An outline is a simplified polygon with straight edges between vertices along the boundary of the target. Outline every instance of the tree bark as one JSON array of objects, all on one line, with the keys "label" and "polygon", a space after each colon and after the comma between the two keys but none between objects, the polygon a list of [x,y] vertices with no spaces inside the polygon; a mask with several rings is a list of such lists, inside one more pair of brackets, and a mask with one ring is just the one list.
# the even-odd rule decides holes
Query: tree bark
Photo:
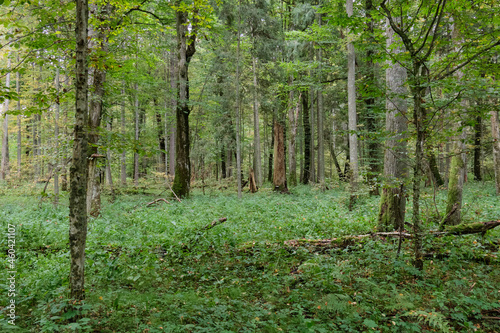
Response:
[{"label": "tree bark", "polygon": [[308,184],[310,178],[311,168],[311,134],[310,119],[309,112],[308,91],[302,91],[302,115],[304,135],[304,165],[301,183],[304,184]]},{"label": "tree bark", "polygon": [[163,173],[165,172],[166,162],[166,152],[165,154],[166,147],[165,140],[164,125],[162,120],[162,116],[160,112],[156,112],[157,135],[158,141],[158,147],[160,151],[159,156],[159,163],[158,172]]},{"label": "tree bark", "polygon": [[[104,93],[104,85],[106,81],[106,73],[101,64],[97,64],[94,68],[93,75],[93,89],[89,106],[89,134],[88,139],[89,147],[88,172],[89,170],[87,189],[87,204],[88,214],[95,217],[99,215],[101,207],[101,185],[102,171],[97,162],[97,158],[92,157],[97,155],[98,150],[97,146],[100,140],[99,129],[101,124],[103,105]],[[98,54],[106,54],[108,51],[108,45],[107,28],[103,24],[108,15],[109,5],[103,5],[101,6],[93,5],[93,11],[102,25],[93,28],[98,31],[95,37],[89,41],[89,48],[97,48],[94,52]]]},{"label": "tree bark", "polygon": [[71,187],[69,203],[69,218],[70,222],[69,233],[70,254],[71,258],[70,279],[71,298],[82,301],[85,297],[84,280],[85,254],[85,248],[87,232],[87,215],[86,202],[88,167],[87,161],[88,151],[88,143],[86,127],[88,123],[87,117],[88,113],[87,95],[88,91],[88,71],[87,58],[88,52],[87,47],[88,5],[88,0],[76,0],[76,36],[75,103],[76,108],[75,113],[74,140],[72,165],[70,169],[70,177]]},{"label": "tree bark", "polygon": [[286,177],[285,147],[284,128],[283,124],[278,119],[278,117],[275,117],[274,126],[274,165],[273,180],[274,190],[283,193],[288,192]]},{"label": "tree bark", "polygon": [[496,194],[500,197],[500,123],[498,111],[493,110],[490,111],[491,119],[490,117],[491,125],[491,129],[493,141],[493,162],[494,166],[495,180]]},{"label": "tree bark", "polygon": [[[182,11],[176,11],[176,24],[177,38],[178,60],[177,71],[178,69],[178,81],[177,85],[178,101],[176,108],[176,123],[177,127],[176,140],[176,153],[175,176],[172,188],[175,193],[180,197],[185,197],[189,196],[190,188],[191,164],[190,159],[189,116],[190,112],[189,101],[189,81],[188,74],[190,61],[195,52],[196,33],[193,31],[188,39],[188,20],[187,13]],[[190,22],[194,30],[197,22]]]},{"label": "tree bark", "polygon": [[271,133],[271,145],[269,149],[268,168],[268,180],[269,182],[273,182],[273,163],[274,159],[273,154],[275,142],[274,129],[275,119],[273,114],[272,130]]},{"label": "tree bark", "polygon": [[[325,191],[326,187],[325,180],[325,163],[324,156],[325,152],[324,145],[324,129],[323,124],[324,120],[323,99],[323,91],[321,87],[319,87],[317,93],[318,94],[317,101],[317,122],[318,144],[318,159],[317,157],[318,165],[318,182],[320,185],[322,191]],[[319,81],[322,81],[322,50],[321,46],[318,50],[319,74]],[[322,14],[318,14],[318,24],[321,28],[322,22]]]},{"label": "tree bark", "polygon": [[[18,114],[17,117],[17,173],[19,178],[21,178],[22,173],[21,172],[21,167],[22,145],[22,139],[21,122],[21,118],[20,114]],[[16,90],[18,97],[20,93],[20,74],[18,71],[16,74]],[[20,113],[21,109],[21,106],[20,97],[17,102],[17,109],[18,113]],[[19,53],[18,55],[18,63],[19,61]]]},{"label": "tree bark", "polygon": [[257,77],[257,69],[256,71],[257,63],[257,58],[253,57],[252,61],[253,79],[253,96],[254,126],[254,169],[255,179],[258,187],[262,185],[262,173],[261,150],[260,134],[259,113],[259,108],[257,88],[258,88]]},{"label": "tree bark", "polygon": [[240,59],[240,41],[241,37],[240,35],[241,13],[241,1],[238,1],[238,16],[237,39],[236,69],[236,128],[236,149],[237,171],[237,184],[238,198],[241,199],[242,197],[242,179],[241,175],[242,171],[241,166],[241,124],[240,101],[240,69],[239,65]]},{"label": "tree bark", "polygon": [[59,155],[59,124],[60,106],[59,95],[60,89],[59,74],[59,67],[56,70],[56,76],[55,81],[56,89],[57,97],[56,95],[55,116],[54,133],[55,143],[55,147],[56,155],[54,169],[55,167],[53,178],[54,176],[54,203],[56,206],[59,202],[59,162],[60,164]]},{"label": "tree bark", "polygon": [[474,174],[474,178],[477,182],[482,180],[481,167],[481,150],[482,128],[482,117],[483,116],[479,115],[476,118],[476,122],[474,128],[475,132],[474,145],[474,164],[473,170]]},{"label": "tree bark", "polygon": [[[294,186],[297,185],[297,171],[296,148],[296,141],[299,109],[299,106],[301,95],[299,94],[296,105],[294,107],[294,92],[290,90],[289,97],[289,110],[288,115],[290,126],[290,134],[288,154],[289,154],[289,183]],[[292,78],[290,78],[289,84],[293,83],[292,82]]]},{"label": "tree bark", "polygon": [[[9,172],[9,146],[8,141],[9,137],[8,130],[8,123],[9,119],[8,115],[9,105],[9,99],[4,100],[3,114],[4,118],[3,123],[2,147],[0,173],[0,180],[6,180],[7,176]],[[11,61],[9,58],[7,66],[8,71],[6,77],[6,88],[9,89],[10,85],[10,73]]]},{"label": "tree bark", "polygon": [[[124,139],[126,133],[126,129],[125,108],[125,92],[124,88],[122,88],[121,93],[122,97],[121,108],[121,133]],[[121,178],[121,182],[122,186],[126,186],[127,181],[126,164],[126,152],[127,151],[123,150],[120,161],[121,166],[120,170]]]},{"label": "tree bark", "polygon": [[140,130],[139,100],[138,91],[138,85],[139,84],[135,83],[134,88],[134,95],[135,99],[134,104],[134,122],[135,126],[134,131],[135,146],[134,153],[134,172],[133,176],[134,182],[134,186],[138,186],[139,172],[139,158],[138,149]]},{"label": "tree bark", "polygon": [[[385,179],[380,201],[380,208],[378,222],[378,231],[385,231],[397,230],[402,227],[404,222],[406,202],[404,185],[403,187],[404,180],[407,176],[407,171],[405,167],[406,159],[406,142],[404,139],[404,134],[407,130],[407,103],[405,97],[407,93],[407,89],[405,85],[407,80],[407,73],[406,69],[396,62],[389,61],[389,66],[386,70],[387,98],[386,101],[386,130],[390,136],[386,141],[385,145],[384,162],[384,177]],[[398,37],[387,22],[386,32],[387,38],[387,49],[391,49],[392,45],[398,41]],[[394,50],[396,54],[404,51],[401,47]]]},{"label": "tree bark", "polygon": [[[177,82],[178,74],[176,68],[176,63],[175,58],[172,53],[170,64],[170,69],[171,77],[170,75],[171,92],[172,96],[171,101],[172,113],[175,117],[177,105]],[[169,145],[170,143],[169,152],[169,174],[174,177],[175,171],[175,165],[176,157],[175,159],[176,145],[176,125],[173,121],[170,126],[170,132]]]},{"label": "tree bark", "polygon": [[[351,193],[350,208],[352,208],[354,198],[354,194],[357,190],[359,177],[358,156],[358,148],[357,125],[356,102],[355,71],[355,50],[352,43],[348,42],[347,46],[348,56],[348,82],[347,86],[348,94],[348,119],[350,159],[350,179]],[[353,16],[353,0],[346,0],[346,5],[348,17]]]}]

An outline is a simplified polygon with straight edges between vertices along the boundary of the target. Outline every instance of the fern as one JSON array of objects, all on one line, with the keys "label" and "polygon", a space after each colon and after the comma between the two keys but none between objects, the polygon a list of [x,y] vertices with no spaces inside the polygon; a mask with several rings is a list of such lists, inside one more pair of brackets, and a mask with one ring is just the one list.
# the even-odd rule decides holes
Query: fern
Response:
[{"label": "fern", "polygon": [[428,312],[420,310],[414,311],[405,312],[404,316],[411,317],[417,317],[418,321],[426,323],[430,326],[437,329],[441,332],[449,333],[447,332],[453,332],[453,330],[450,326],[444,315],[438,312]]}]

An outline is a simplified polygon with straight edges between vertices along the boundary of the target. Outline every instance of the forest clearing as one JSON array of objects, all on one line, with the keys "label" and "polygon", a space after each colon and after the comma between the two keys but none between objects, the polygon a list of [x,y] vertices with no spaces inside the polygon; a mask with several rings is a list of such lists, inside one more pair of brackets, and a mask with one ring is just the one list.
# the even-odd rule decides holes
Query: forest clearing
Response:
[{"label": "forest clearing", "polygon": [[0,0],[0,209],[2,277],[0,303],[0,330],[39,332],[500,332],[500,279],[498,273],[500,238],[500,87],[499,83],[500,7],[498,0],[275,0]]}]

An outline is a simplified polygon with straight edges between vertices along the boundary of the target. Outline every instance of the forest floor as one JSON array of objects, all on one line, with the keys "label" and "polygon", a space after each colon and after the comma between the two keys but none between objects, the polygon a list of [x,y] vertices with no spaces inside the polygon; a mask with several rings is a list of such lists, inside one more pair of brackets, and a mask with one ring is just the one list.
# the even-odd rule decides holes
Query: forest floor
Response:
[{"label": "forest floor", "polygon": [[[178,203],[159,185],[144,184],[143,190],[121,189],[113,203],[109,195],[104,195],[102,214],[89,220],[86,256],[86,302],[74,311],[68,311],[68,275],[69,269],[67,192],[61,199],[61,204],[55,208],[50,202],[51,198],[39,196],[44,186],[11,188],[0,187],[1,258],[3,266],[0,300],[0,331],[61,332],[275,332],[500,332],[500,285],[499,262],[500,227],[483,235],[424,237],[424,253],[434,253],[425,261],[423,273],[413,269],[411,240],[403,240],[401,254],[397,257],[398,239],[377,239],[369,237],[352,246],[316,252],[306,248],[289,248],[283,241],[294,239],[326,239],[347,235],[367,234],[375,231],[379,198],[361,194],[353,211],[347,209],[349,198],[347,188],[338,185],[323,193],[319,189],[308,186],[293,187],[289,195],[278,194],[265,187],[255,194],[245,193],[240,201],[234,193],[214,183],[203,192],[197,187],[191,197]],[[500,220],[500,204],[492,183],[468,182],[464,192],[464,218],[466,222]],[[8,285],[7,232],[9,224],[15,225],[16,277],[16,328],[7,323]],[[422,217],[426,230],[437,229],[436,207],[443,214],[447,190],[439,190],[435,198],[432,189],[427,188],[423,196]],[[228,220],[209,229],[204,226],[222,217]],[[159,202],[148,207],[147,203],[161,197],[171,203]],[[412,213],[409,199],[408,216]]]}]

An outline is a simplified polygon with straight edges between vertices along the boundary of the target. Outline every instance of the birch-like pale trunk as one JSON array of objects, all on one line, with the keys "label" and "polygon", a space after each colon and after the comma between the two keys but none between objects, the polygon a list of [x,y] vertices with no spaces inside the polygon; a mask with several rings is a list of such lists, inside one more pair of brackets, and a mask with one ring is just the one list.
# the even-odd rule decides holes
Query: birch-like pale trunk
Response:
[{"label": "birch-like pale trunk", "polygon": [[[356,101],[355,74],[355,50],[352,42],[348,41],[347,47],[348,57],[348,82],[347,86],[348,98],[348,118],[349,140],[349,157],[350,171],[351,201],[350,206],[351,208],[354,198],[354,194],[357,190],[359,177],[358,156],[358,147],[357,126]],[[346,0],[347,17],[353,16],[353,0]],[[349,36],[349,29],[348,34]]]},{"label": "birch-like pale trunk", "polygon": [[[290,134],[288,151],[289,157],[289,183],[294,186],[297,185],[297,169],[296,146],[296,142],[298,121],[299,105],[300,105],[301,95],[299,94],[297,101],[294,106],[294,93],[292,89],[289,94],[289,108],[288,115],[290,127]],[[291,76],[289,84],[292,85],[292,78]]]},{"label": "birch-like pale trunk", "polygon": [[253,57],[252,61],[253,79],[253,101],[254,123],[254,169],[253,167],[255,179],[258,187],[262,185],[262,173],[261,150],[260,134],[259,113],[259,106],[257,88],[257,58]]},{"label": "birch-like pale trunk", "polygon": [[[20,113],[21,109],[21,106],[20,97],[17,102],[17,110],[19,114],[17,116],[17,174],[20,179],[21,177],[21,165],[22,145],[22,138],[21,121],[21,117]],[[16,90],[18,97],[20,93],[20,74],[18,71],[16,74]],[[18,63],[19,61],[19,54],[18,56]]]},{"label": "birch-like pale trunk", "polygon": [[[9,99],[4,100],[3,115],[4,116],[3,123],[2,143],[1,154],[0,179],[1,180],[5,180],[9,172],[9,147],[8,140],[9,136],[8,131],[8,123],[9,119],[8,115],[9,105]],[[10,87],[10,75],[11,61],[12,60],[8,59],[7,69],[8,71],[6,77],[6,85],[7,91]]]},{"label": "birch-like pale trunk", "polygon": [[[134,132],[135,145],[137,146],[139,142],[139,137],[140,131],[139,133],[140,128],[139,124],[140,122],[139,107],[138,84],[136,82],[134,85],[135,95],[134,108],[134,112],[135,134]],[[134,154],[134,177],[133,175],[134,182],[134,186],[138,186],[139,172],[139,155],[136,147]]]},{"label": "birch-like pale trunk", "polygon": [[88,50],[87,40],[88,30],[88,0],[76,0],[76,40],[75,99],[75,115],[74,138],[72,165],[70,169],[70,181],[69,216],[69,239],[71,263],[70,274],[70,280],[71,298],[78,301],[85,298],[84,274],[85,270],[85,248],[87,232],[87,210],[86,203],[88,167],[87,160],[88,154],[87,149],[88,145],[87,132],[86,128],[88,123],[88,66],[87,62]]},{"label": "birch-like pale trunk", "polygon": [[[384,164],[384,178],[385,180],[381,195],[380,208],[378,220],[378,231],[385,231],[397,230],[402,227],[404,222],[406,202],[404,194],[404,179],[407,177],[406,162],[406,140],[404,140],[404,136],[407,130],[407,102],[405,96],[409,93],[406,87],[407,75],[407,70],[398,63],[389,59],[386,71],[386,84],[387,88],[386,99],[386,130],[390,136],[385,141]],[[400,38],[391,27],[389,23],[386,24],[386,48],[391,51],[396,55],[404,51],[402,47],[393,48],[393,45],[400,42]]]}]

